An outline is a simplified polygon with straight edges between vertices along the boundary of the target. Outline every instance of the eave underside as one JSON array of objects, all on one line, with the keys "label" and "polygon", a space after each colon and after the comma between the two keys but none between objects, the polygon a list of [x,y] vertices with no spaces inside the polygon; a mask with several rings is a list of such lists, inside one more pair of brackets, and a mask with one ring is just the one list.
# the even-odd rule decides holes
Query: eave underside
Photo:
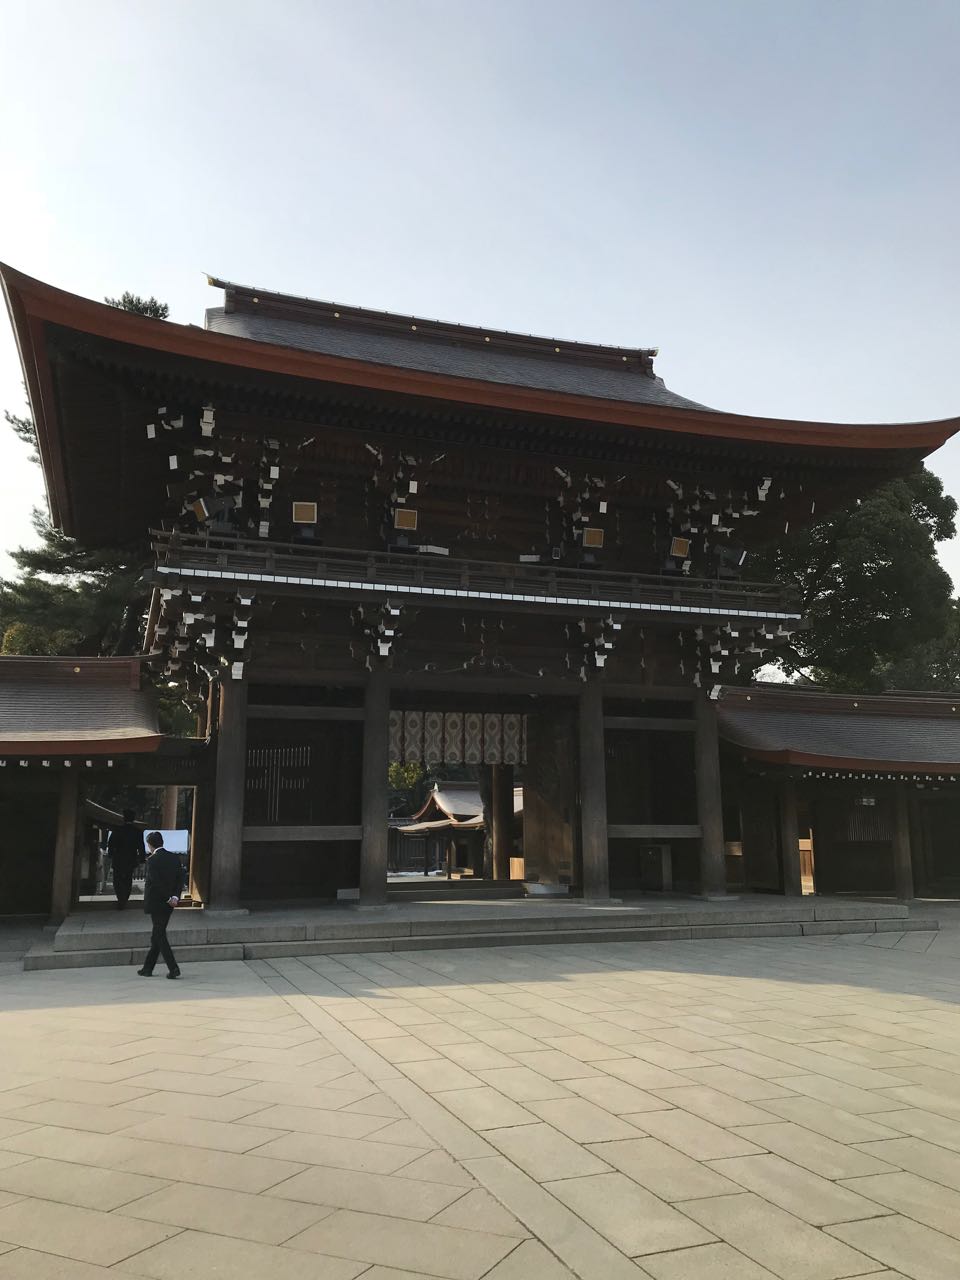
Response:
[{"label": "eave underside", "polygon": [[[88,479],[76,473],[84,452],[122,449],[130,381],[149,399],[154,398],[158,380],[177,378],[206,388],[233,386],[237,394],[249,396],[256,386],[278,400],[303,398],[307,387],[314,402],[385,403],[409,425],[427,416],[428,405],[450,425],[468,418],[481,432],[497,421],[541,451],[567,439],[574,428],[583,445],[623,446],[638,433],[670,442],[670,447],[695,452],[715,444],[722,448],[752,448],[769,457],[795,450],[814,468],[827,456],[856,458],[868,470],[904,469],[940,445],[960,428],[960,421],[880,426],[794,422],[679,408],[626,403],[371,364],[359,360],[288,348],[132,315],[58,290],[7,268],[0,269],[29,389],[54,519],[68,531],[83,535],[83,522],[73,510],[74,499]],[[85,348],[86,358],[126,368],[128,392],[117,390],[84,408],[102,427],[95,439],[75,421],[73,394],[57,384],[51,365],[51,325],[71,336],[68,345]],[[135,473],[123,479],[135,483],[145,478]]]},{"label": "eave underside", "polygon": [[373,443],[400,439],[437,447],[536,457],[560,464],[574,460],[634,468],[647,465],[692,475],[710,468],[721,471],[750,465],[764,473],[788,470],[797,478],[816,477],[821,510],[833,484],[839,499],[855,478],[863,489],[919,461],[924,449],[826,450],[795,443],[696,436],[637,426],[495,409],[243,370],[82,339],[57,332],[49,345],[48,397],[57,410],[39,439],[55,520],[71,535],[96,540],[101,525],[132,539],[142,534],[145,519],[158,523],[169,476],[158,464],[158,447],[146,440],[145,427],[167,401],[198,405],[210,399],[242,427],[267,426],[278,435],[346,431]]}]

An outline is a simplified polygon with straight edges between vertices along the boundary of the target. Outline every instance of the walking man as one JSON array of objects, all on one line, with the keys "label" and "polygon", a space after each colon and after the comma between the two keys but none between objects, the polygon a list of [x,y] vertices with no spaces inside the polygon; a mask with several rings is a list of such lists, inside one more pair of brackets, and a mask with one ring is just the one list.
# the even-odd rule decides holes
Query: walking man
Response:
[{"label": "walking man", "polygon": [[168,968],[168,979],[180,978],[180,970],[165,932],[174,908],[178,905],[183,886],[183,872],[179,856],[163,847],[163,836],[155,831],[146,835],[146,844],[148,848],[144,897],[144,910],[151,918],[153,927],[150,948],[138,975],[151,977],[157,960],[161,953]]},{"label": "walking man", "polygon": [[135,868],[146,858],[142,832],[134,823],[134,812],[126,808],[123,812],[123,825],[112,830],[108,839],[107,851],[112,863],[112,875],[118,910],[124,909],[130,896]]}]

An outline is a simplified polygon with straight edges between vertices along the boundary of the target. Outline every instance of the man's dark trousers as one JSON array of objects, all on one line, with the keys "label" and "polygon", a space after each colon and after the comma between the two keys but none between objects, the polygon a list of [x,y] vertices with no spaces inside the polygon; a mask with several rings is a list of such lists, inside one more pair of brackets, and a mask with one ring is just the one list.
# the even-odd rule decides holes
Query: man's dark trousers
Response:
[{"label": "man's dark trousers", "polygon": [[165,904],[150,912],[152,923],[151,945],[142,967],[148,974],[152,973],[158,958],[161,954],[170,971],[177,972],[178,966],[173,952],[168,940],[166,930],[173,911],[171,906]]},{"label": "man's dark trousers", "polygon": [[113,870],[113,886],[119,907],[124,907],[128,902],[132,888],[134,871],[133,867],[125,868],[120,868],[114,865]]}]

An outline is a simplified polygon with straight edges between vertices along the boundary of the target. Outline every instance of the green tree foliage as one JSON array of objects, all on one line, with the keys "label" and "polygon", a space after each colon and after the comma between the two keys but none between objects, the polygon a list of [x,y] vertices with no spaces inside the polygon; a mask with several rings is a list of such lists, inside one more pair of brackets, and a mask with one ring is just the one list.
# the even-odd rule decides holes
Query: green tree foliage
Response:
[{"label": "green tree foliage", "polygon": [[20,440],[31,449],[30,460],[36,463],[40,463],[35,429],[32,419],[15,415],[6,410],[3,415],[7,423]]},{"label": "green tree foliage", "polygon": [[952,692],[960,693],[960,599],[954,599],[944,632],[934,639],[916,646],[896,661],[881,668],[879,674],[884,688],[895,689]]},{"label": "green tree foliage", "polygon": [[955,614],[950,577],[937,560],[935,543],[954,536],[957,505],[936,476],[922,467],[884,484],[863,499],[842,508],[784,540],[753,561],[753,569],[797,590],[809,626],[794,636],[792,649],[781,661],[789,674],[805,672],[829,688],[863,691],[881,689],[899,663],[926,645],[944,643]]},{"label": "green tree foliage", "polygon": [[77,642],[77,634],[68,630],[56,631],[34,624],[16,621],[9,624],[2,632],[2,642],[0,642],[0,655],[52,656],[73,651]]},{"label": "green tree foliage", "polygon": [[169,316],[169,308],[168,304],[160,302],[153,296],[147,299],[126,290],[119,299],[107,297],[103,300],[109,305],[133,313],[165,321]]},{"label": "green tree foliage", "polygon": [[142,546],[87,549],[54,528],[44,516],[35,512],[34,521],[41,543],[38,547],[18,549],[10,554],[20,573],[12,580],[0,580],[0,628],[3,651],[39,654],[73,653],[87,655],[131,653],[137,648],[141,618],[148,600],[148,590],[139,584],[146,562],[146,549]]},{"label": "green tree foliage", "polygon": [[389,813],[407,815],[416,812],[422,805],[430,785],[425,767],[417,763],[407,763],[391,762],[388,767]]}]

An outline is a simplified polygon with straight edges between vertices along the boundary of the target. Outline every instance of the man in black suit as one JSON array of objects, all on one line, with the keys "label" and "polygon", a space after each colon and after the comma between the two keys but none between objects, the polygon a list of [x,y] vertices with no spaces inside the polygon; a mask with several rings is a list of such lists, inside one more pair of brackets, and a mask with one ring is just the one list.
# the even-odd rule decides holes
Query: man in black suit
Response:
[{"label": "man in black suit", "polygon": [[168,979],[180,978],[180,970],[168,940],[166,930],[174,908],[178,905],[183,886],[183,872],[180,856],[163,848],[163,838],[160,832],[151,832],[145,837],[148,849],[144,898],[144,912],[150,915],[153,925],[150,948],[138,975],[147,977],[152,976],[158,957],[161,953],[168,968]]},{"label": "man in black suit", "polygon": [[146,857],[142,832],[134,823],[134,812],[126,808],[123,812],[123,825],[114,829],[108,839],[107,851],[112,863],[113,885],[117,901],[117,909],[123,909],[127,904],[131,891],[134,872],[138,864],[144,861]]}]

